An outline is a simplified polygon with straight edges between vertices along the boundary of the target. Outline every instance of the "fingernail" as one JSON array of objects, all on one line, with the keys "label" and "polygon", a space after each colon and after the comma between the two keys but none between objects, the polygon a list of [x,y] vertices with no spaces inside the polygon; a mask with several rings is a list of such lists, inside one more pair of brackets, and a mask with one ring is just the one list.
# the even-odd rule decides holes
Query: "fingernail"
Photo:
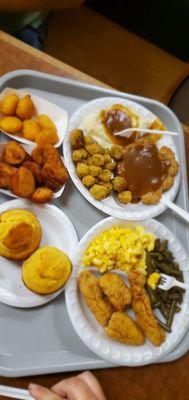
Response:
[{"label": "fingernail", "polygon": [[28,387],[29,390],[34,390],[40,387],[39,386],[39,385],[32,383],[30,383]]}]

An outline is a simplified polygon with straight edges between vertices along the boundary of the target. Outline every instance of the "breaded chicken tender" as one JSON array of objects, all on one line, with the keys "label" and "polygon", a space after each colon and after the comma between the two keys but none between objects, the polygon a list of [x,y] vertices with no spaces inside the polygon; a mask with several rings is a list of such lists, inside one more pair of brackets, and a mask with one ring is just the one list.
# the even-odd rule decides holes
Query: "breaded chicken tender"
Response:
[{"label": "breaded chicken tender", "polygon": [[11,191],[16,195],[20,197],[26,198],[30,198],[34,192],[35,190],[35,181],[34,176],[30,170],[24,167],[20,167],[16,172],[12,179],[11,184]]},{"label": "breaded chicken tender", "polygon": [[88,271],[82,271],[79,276],[78,280],[79,288],[84,298],[87,305],[95,317],[98,322],[103,326],[105,326],[107,322],[110,318],[114,310],[112,306],[108,300],[105,297],[98,283],[98,279],[95,276],[95,275]]},{"label": "breaded chicken tender", "polygon": [[18,143],[14,141],[10,141],[12,142],[8,142],[5,147],[2,156],[2,161],[6,163],[11,165],[18,166],[22,164],[28,157],[27,153],[26,152],[22,146]]},{"label": "breaded chicken tender", "polygon": [[105,199],[108,195],[109,194],[108,190],[105,186],[98,184],[93,184],[95,185],[91,187],[90,190],[91,195],[97,200],[101,200]]},{"label": "breaded chicken tender", "polygon": [[46,144],[48,144],[55,145],[58,141],[59,140],[58,136],[56,132],[53,128],[49,127],[50,128],[42,128],[35,137],[35,143],[36,141],[37,145],[42,146]]},{"label": "breaded chicken tender", "polygon": [[141,200],[143,204],[150,205],[154,205],[158,203],[159,203],[160,199],[161,199],[162,193],[163,191],[161,186],[160,188],[155,191],[152,191],[147,193],[142,196],[141,195]]},{"label": "breaded chicken tender", "polygon": [[10,116],[12,116],[16,114],[16,110],[19,100],[19,98],[17,94],[11,93],[13,94],[7,94],[2,101],[1,106],[1,110],[2,114]]},{"label": "breaded chicken tender", "polygon": [[53,195],[53,191],[50,189],[46,187],[38,187],[33,194],[31,198],[32,201],[36,203],[44,203],[48,202],[52,199]]},{"label": "breaded chicken tender", "polygon": [[108,324],[105,329],[106,334],[112,339],[128,345],[133,345],[135,346],[144,344],[145,339],[143,334],[140,328],[130,316],[123,312],[118,311],[114,313],[113,314]]},{"label": "breaded chicken tender", "polygon": [[42,170],[40,166],[36,163],[32,161],[25,161],[22,166],[29,169],[33,174],[35,179],[36,184],[39,185],[42,183]]},{"label": "breaded chicken tender", "polygon": [[23,121],[23,131],[22,129],[23,137],[26,139],[33,141],[35,141],[35,140],[41,129],[37,122],[33,120],[31,120],[27,119]]},{"label": "breaded chicken tender", "polygon": [[118,192],[122,192],[126,189],[127,185],[127,183],[126,179],[122,177],[116,176],[111,182],[113,186],[113,189]]},{"label": "breaded chicken tender", "polygon": [[0,163],[0,188],[5,189],[10,189],[11,182],[13,177],[15,174],[17,170],[16,168],[5,163],[1,162]]},{"label": "breaded chicken tender", "polygon": [[23,120],[27,119],[31,119],[36,113],[35,105],[34,104],[31,98],[31,95],[25,95],[24,97],[20,99],[16,109],[16,115]]},{"label": "breaded chicken tender", "polygon": [[135,313],[138,325],[140,326],[142,330],[145,335],[151,342],[155,346],[160,346],[165,340],[165,333],[163,329],[159,324],[153,313],[148,295],[147,294],[145,288],[146,277],[144,272],[137,270],[132,270],[128,273],[129,281],[131,286],[132,298],[132,307]]},{"label": "breaded chicken tender", "polygon": [[0,121],[0,128],[4,131],[11,134],[17,134],[22,131],[22,122],[18,117],[12,116],[6,116],[8,117],[3,117]]},{"label": "breaded chicken tender", "polygon": [[85,146],[85,143],[83,131],[79,129],[76,129],[70,132],[70,140],[71,146],[73,149],[74,150],[81,148]]},{"label": "breaded chicken tender", "polygon": [[49,188],[54,191],[56,191],[68,180],[69,176],[67,171],[63,164],[64,163],[54,163],[47,160],[42,169],[42,175],[44,184]]},{"label": "breaded chicken tender", "polygon": [[115,309],[120,311],[124,310],[125,307],[131,304],[131,298],[132,298],[130,290],[123,280],[118,274],[112,273],[104,273],[99,279],[99,284],[101,288],[107,297],[110,302],[114,307]]}]

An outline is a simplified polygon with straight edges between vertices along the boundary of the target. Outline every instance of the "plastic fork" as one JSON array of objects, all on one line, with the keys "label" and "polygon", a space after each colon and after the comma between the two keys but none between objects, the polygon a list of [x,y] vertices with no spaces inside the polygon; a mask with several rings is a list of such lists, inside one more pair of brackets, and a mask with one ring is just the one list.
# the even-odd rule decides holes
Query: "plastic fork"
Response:
[{"label": "plastic fork", "polygon": [[179,281],[175,278],[162,273],[161,272],[160,282],[161,283],[157,286],[161,289],[166,291],[172,288],[173,287],[179,287],[183,289],[189,289],[189,284],[185,284],[185,283]]},{"label": "plastic fork", "polygon": [[[147,128],[136,128],[132,127],[134,128],[128,128],[123,130],[119,132],[114,133],[114,135],[118,136],[129,137],[133,132],[137,132],[143,134],[147,133],[156,134],[175,136],[179,135],[178,134],[178,132],[171,131],[165,130],[145,129]],[[140,136],[139,134],[138,136]]]},{"label": "plastic fork", "polygon": [[33,397],[30,396],[28,390],[26,390],[18,388],[2,385],[0,385],[0,395],[6,397],[8,397],[12,399],[30,400],[33,400]]}]

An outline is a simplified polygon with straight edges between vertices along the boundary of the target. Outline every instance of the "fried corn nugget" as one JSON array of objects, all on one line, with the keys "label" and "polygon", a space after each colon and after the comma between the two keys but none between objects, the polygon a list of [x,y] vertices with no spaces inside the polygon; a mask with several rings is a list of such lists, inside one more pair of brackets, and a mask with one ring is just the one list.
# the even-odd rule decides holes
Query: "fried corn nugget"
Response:
[{"label": "fried corn nugget", "polygon": [[25,161],[22,166],[29,169],[33,174],[35,179],[36,184],[39,185],[42,183],[42,170],[40,166],[36,163],[32,161]]},{"label": "fried corn nugget", "polygon": [[62,162],[61,164],[58,163],[54,163],[47,161],[44,165],[42,169],[42,175],[44,184],[49,188],[54,191],[56,191],[68,180],[69,176],[67,171]]},{"label": "fried corn nugget", "polygon": [[37,145],[42,146],[46,144],[50,144],[53,145],[57,143],[59,139],[57,134],[54,130],[54,129],[50,127],[48,128],[42,128],[35,137],[35,143],[36,141]]},{"label": "fried corn nugget", "polygon": [[0,121],[0,128],[6,132],[12,134],[16,134],[22,131],[22,125],[23,125],[21,120],[17,117],[13,116],[6,116],[8,117],[3,117]]},{"label": "fried corn nugget", "polygon": [[76,129],[70,132],[70,140],[71,146],[73,149],[74,150],[81,148],[85,146],[85,141],[83,131],[79,129]]},{"label": "fried corn nugget", "polygon": [[78,280],[79,288],[84,298],[87,305],[91,311],[94,315],[97,321],[104,327],[111,316],[114,310],[112,306],[109,302],[105,297],[98,283],[98,279],[95,276],[95,275],[88,271],[82,271],[79,276]]},{"label": "fried corn nugget", "polygon": [[34,104],[31,98],[31,95],[25,95],[24,97],[20,99],[16,109],[16,115],[23,120],[27,119],[31,119],[36,113],[36,109]]},{"label": "fried corn nugget", "polygon": [[34,192],[35,190],[35,181],[34,176],[30,170],[24,167],[20,167],[16,172],[12,179],[11,184],[11,191],[16,195],[20,197],[26,198],[30,198]]},{"label": "fried corn nugget", "polygon": [[142,331],[138,325],[136,323],[130,316],[123,312],[118,311],[114,313],[113,314],[108,324],[105,329],[106,334],[112,339],[128,345],[135,345],[133,346],[145,344],[144,343],[145,339]]},{"label": "fried corn nugget", "polygon": [[9,165],[5,163],[1,162],[0,163],[0,188],[5,189],[10,189],[11,182],[13,177],[15,174],[17,170],[16,168]]},{"label": "fried corn nugget", "polygon": [[57,133],[57,129],[54,123],[51,119],[50,117],[45,114],[42,114],[37,116],[37,121],[41,128],[44,129],[48,129],[50,128],[52,130],[56,133]]},{"label": "fried corn nugget", "polygon": [[28,156],[26,152],[22,146],[18,143],[14,141],[12,141],[7,143],[4,149],[2,157],[2,161],[6,163],[11,165],[18,166],[22,164],[28,157]]},{"label": "fried corn nugget", "polygon": [[23,121],[23,128],[22,132],[24,137],[25,138],[32,141],[36,141],[35,140],[41,129],[39,125],[36,121],[27,119]]},{"label": "fried corn nugget", "polygon": [[102,200],[106,198],[109,194],[108,189],[103,185],[98,184],[94,184],[90,189],[90,192],[93,197],[97,200]]},{"label": "fried corn nugget", "polygon": [[122,278],[118,275],[114,273],[104,273],[99,279],[99,285],[107,297],[110,302],[114,307],[115,309],[120,311],[124,310],[125,307],[131,304],[131,294],[130,290]]},{"label": "fried corn nugget", "polygon": [[6,95],[2,101],[1,108],[1,112],[5,115],[12,116],[16,114],[16,109],[19,101],[19,97],[15,93]]},{"label": "fried corn nugget", "polygon": [[153,313],[148,295],[147,294],[145,288],[146,277],[144,272],[137,270],[132,270],[128,273],[129,281],[131,286],[132,298],[132,307],[135,313],[138,325],[139,325],[145,335],[151,342],[155,346],[160,346],[165,340],[165,333],[163,329],[159,324]]},{"label": "fried corn nugget", "polygon": [[155,191],[152,191],[147,193],[142,196],[141,195],[141,200],[143,204],[150,205],[152,204],[153,205],[157,204],[160,200],[163,192],[162,187],[161,187]]},{"label": "fried corn nugget", "polygon": [[46,187],[38,187],[33,194],[31,198],[32,201],[36,203],[44,203],[48,202],[52,199],[53,195],[53,191],[50,189]]}]

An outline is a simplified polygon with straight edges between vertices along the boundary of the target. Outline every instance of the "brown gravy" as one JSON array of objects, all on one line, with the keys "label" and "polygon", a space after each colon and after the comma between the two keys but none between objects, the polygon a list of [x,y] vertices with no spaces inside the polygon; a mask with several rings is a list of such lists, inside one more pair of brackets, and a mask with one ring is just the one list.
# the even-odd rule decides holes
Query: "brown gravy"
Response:
[{"label": "brown gravy", "polygon": [[128,115],[123,111],[115,108],[108,111],[102,111],[101,116],[102,120],[102,124],[103,122],[107,134],[114,143],[124,146],[134,141],[136,137],[136,133],[133,133],[129,138],[125,138],[120,136],[116,136],[115,133],[119,132],[125,129],[133,127],[132,126],[132,124],[131,117]]},{"label": "brown gravy", "polygon": [[124,159],[124,160],[117,164],[117,174],[121,176],[125,177],[128,183],[128,188],[132,193],[132,202],[136,203],[140,201],[141,196],[151,191],[156,191],[161,185],[168,173],[169,162],[166,160],[161,160],[156,145],[150,142],[144,143],[138,142],[127,147],[126,149]]}]

